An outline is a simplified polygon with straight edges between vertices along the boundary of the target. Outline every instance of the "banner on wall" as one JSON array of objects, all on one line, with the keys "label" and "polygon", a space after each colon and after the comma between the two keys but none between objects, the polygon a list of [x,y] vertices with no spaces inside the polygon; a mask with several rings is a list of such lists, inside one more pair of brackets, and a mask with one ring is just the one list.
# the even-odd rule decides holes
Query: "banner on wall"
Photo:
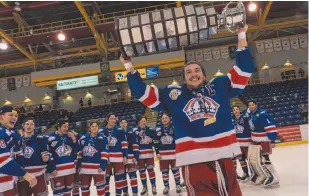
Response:
[{"label": "banner on wall", "polygon": [[159,76],[159,71],[158,66],[154,66],[156,67],[150,67],[146,68],[146,78],[154,78]]},{"label": "banner on wall", "polygon": [[[127,80],[127,71],[123,71],[121,72],[115,72],[115,81],[118,82],[126,82]],[[140,73],[141,77],[141,78],[145,79],[146,77],[146,69],[144,68],[142,69],[138,69],[136,70]]]},{"label": "banner on wall", "polygon": [[298,37],[291,37],[290,39],[291,47],[292,49],[296,49],[300,47],[299,46]]},{"label": "banner on wall", "polygon": [[97,75],[93,76],[90,76],[86,77],[76,78],[64,80],[58,80],[57,83],[57,90],[65,90],[79,88],[83,87],[94,86],[99,84],[99,80]]},{"label": "banner on wall", "polygon": [[282,49],[281,40],[279,39],[274,39],[273,42],[274,51],[281,51]]},{"label": "banner on wall", "polygon": [[195,58],[197,62],[202,62],[204,58],[203,57],[203,51],[201,50],[196,50],[195,53]]},{"label": "banner on wall", "polygon": [[228,47],[221,47],[220,50],[222,59],[228,59],[229,55]]},{"label": "banner on wall", "polygon": [[290,50],[290,42],[288,38],[283,38],[281,39],[282,45],[283,50]]},{"label": "banner on wall", "polygon": [[300,47],[304,48],[308,47],[308,40],[306,35],[303,35],[298,37],[299,41]]},{"label": "banner on wall", "polygon": [[265,51],[264,44],[263,42],[256,42],[256,48],[258,53],[263,53]]},{"label": "banner on wall", "polygon": [[212,54],[210,49],[203,49],[203,52],[204,60],[208,61],[212,60]]},{"label": "banner on wall", "polygon": [[1,88],[2,90],[6,90],[7,88],[7,79],[5,78],[6,79],[1,79]]},{"label": "banner on wall", "polygon": [[265,47],[265,51],[269,53],[269,52],[273,52],[273,44],[272,40],[267,40],[265,41],[264,42],[265,46],[263,47]]},{"label": "banner on wall", "polygon": [[22,80],[23,78],[23,86],[27,86],[26,87],[30,85],[30,76],[23,76]]},{"label": "banner on wall", "polygon": [[187,57],[186,61],[189,62],[191,61],[195,61],[195,58],[194,51],[190,51],[186,52],[186,57]]},{"label": "banner on wall", "polygon": [[16,90],[16,86],[15,79],[14,77],[12,78],[8,78],[7,81],[7,86],[9,91],[11,91]]},{"label": "banner on wall", "polygon": [[218,48],[214,48],[213,47],[212,52],[213,59],[220,59],[220,55],[221,57],[220,53],[220,49]]},{"label": "banner on wall", "polygon": [[22,86],[22,75],[21,77],[17,76],[19,77],[15,77],[15,83],[17,88],[21,88]]}]

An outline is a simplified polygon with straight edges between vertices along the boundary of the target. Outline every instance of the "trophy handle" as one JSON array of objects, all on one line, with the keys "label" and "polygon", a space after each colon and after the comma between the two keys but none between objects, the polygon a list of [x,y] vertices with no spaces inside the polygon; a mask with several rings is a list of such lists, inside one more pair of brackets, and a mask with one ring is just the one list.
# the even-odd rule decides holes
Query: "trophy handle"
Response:
[{"label": "trophy handle", "polygon": [[[241,9],[244,11],[243,18],[244,16],[244,18],[243,22],[239,22],[234,25],[238,28],[243,28],[246,24],[246,10],[244,5],[242,1],[238,1],[240,2],[237,2],[236,8]],[[228,10],[230,5],[233,3],[236,3],[234,2],[229,2],[224,8],[222,12],[223,14],[224,24],[226,24],[226,16],[225,14],[227,10]],[[227,28],[231,33],[235,33],[235,31],[233,31],[229,28]]]},{"label": "trophy handle", "polygon": [[117,44],[120,50],[122,57],[126,60],[130,59],[129,58],[126,53],[124,48],[121,42],[122,42],[121,39],[119,27],[119,19],[118,19],[115,17],[114,19],[115,29],[114,31],[116,36]]}]

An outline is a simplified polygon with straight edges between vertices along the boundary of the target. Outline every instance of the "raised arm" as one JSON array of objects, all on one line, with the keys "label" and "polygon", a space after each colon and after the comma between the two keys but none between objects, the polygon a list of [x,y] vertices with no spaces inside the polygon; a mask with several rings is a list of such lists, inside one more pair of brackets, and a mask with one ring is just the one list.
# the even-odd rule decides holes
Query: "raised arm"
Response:
[{"label": "raised arm", "polygon": [[146,106],[157,111],[163,110],[164,106],[164,98],[163,100],[165,90],[163,89],[158,89],[157,87],[148,85],[145,84],[140,76],[139,72],[135,70],[132,64],[131,60],[124,60],[121,56],[120,58],[121,62],[123,63],[125,67],[128,72],[127,76],[128,80],[129,87],[131,91],[132,96],[137,99]]}]

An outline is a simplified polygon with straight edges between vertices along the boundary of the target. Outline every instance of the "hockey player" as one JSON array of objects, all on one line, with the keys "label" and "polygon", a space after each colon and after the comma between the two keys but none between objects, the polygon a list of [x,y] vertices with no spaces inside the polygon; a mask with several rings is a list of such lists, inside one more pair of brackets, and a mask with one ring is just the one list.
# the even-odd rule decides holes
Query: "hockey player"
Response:
[{"label": "hockey player", "polygon": [[[247,25],[243,28],[237,29],[238,37],[238,48],[235,55],[236,63],[230,70],[227,76],[217,77],[209,84],[205,84],[206,73],[201,64],[193,62],[187,63],[183,69],[185,84],[181,86],[173,85],[163,89],[159,89],[155,86],[145,85],[139,74],[134,68],[130,59],[120,58],[128,72],[127,78],[130,89],[133,96],[145,105],[152,109],[159,111],[165,110],[169,113],[173,120],[173,124],[175,128],[176,146],[176,166],[186,166],[182,168],[188,195],[205,196],[205,192],[209,195],[220,195],[238,196],[242,194],[236,178],[236,173],[231,158],[236,155],[241,153],[240,149],[233,126],[231,117],[230,98],[239,95],[245,87],[254,69],[254,63],[252,54],[247,46],[246,35]],[[199,175],[202,170],[204,175]]]},{"label": "hockey player", "polygon": [[112,169],[115,176],[116,194],[116,196],[120,196],[122,193],[123,186],[125,185],[126,176],[125,175],[125,165],[127,164],[128,152],[128,145],[126,136],[125,132],[121,130],[122,129],[116,127],[116,118],[115,114],[111,113],[109,113],[106,117],[107,126],[100,129],[100,132],[104,134],[108,139],[109,151],[109,162],[107,167],[106,176],[106,195],[108,196],[110,195],[109,188],[110,177],[112,173]]},{"label": "hockey player", "polygon": [[94,186],[96,186],[98,196],[105,196],[105,187],[106,181],[105,177],[108,158],[108,143],[107,138],[102,134],[98,134],[99,126],[97,122],[90,122],[90,132],[81,137],[78,141],[78,150],[79,148],[78,157],[78,166],[80,175],[82,196],[90,196],[90,191],[89,189],[92,178],[94,181]]},{"label": "hockey player", "polygon": [[[277,136],[277,129],[275,124],[269,116],[266,111],[259,107],[255,101],[248,101],[248,107],[250,111],[250,115],[251,119],[250,124],[252,128],[252,141],[254,145],[250,146],[252,149],[256,146],[261,146],[251,153],[254,153],[252,161],[253,164],[257,164],[256,166],[252,166],[254,171],[257,176],[257,179],[253,179],[257,185],[258,184],[262,183],[265,188],[271,187],[275,187],[279,186],[279,177],[273,165],[270,160],[269,156],[272,152],[272,149],[275,145],[274,141],[276,140]],[[259,156],[255,155],[260,153],[260,147],[262,150],[262,155],[265,160],[265,166],[263,161]],[[249,161],[251,165],[250,156],[251,152],[249,152]],[[253,159],[257,156],[258,160]]]},{"label": "hockey player", "polygon": [[167,113],[163,113],[162,117],[161,118],[162,127],[158,127],[156,128],[155,139],[156,154],[157,158],[160,162],[160,169],[162,173],[163,179],[163,181],[165,188],[163,191],[163,195],[168,195],[170,187],[169,186],[169,169],[171,166],[172,173],[173,173],[176,185],[176,192],[179,193],[181,192],[180,177],[180,169],[176,167],[176,159],[175,155],[176,151],[175,142],[175,132],[173,126],[172,126],[170,118]]},{"label": "hockey player", "polygon": [[142,182],[143,188],[141,194],[142,195],[144,195],[148,193],[147,183],[146,170],[147,168],[149,178],[152,186],[152,191],[153,195],[157,195],[156,186],[156,181],[154,167],[154,160],[153,143],[153,139],[155,135],[155,134],[154,130],[145,125],[147,125],[147,119],[145,116],[141,116],[138,120],[138,127],[133,129],[133,130],[137,136],[139,144],[139,152],[140,152],[139,156],[138,165],[140,176]]},{"label": "hockey player", "polygon": [[4,196],[13,196],[17,193],[15,189],[14,177],[17,176],[21,177],[29,183],[32,188],[37,184],[37,180],[35,176],[29,173],[20,166],[15,160],[11,158],[11,148],[10,143],[13,139],[12,133],[10,130],[14,128],[16,117],[14,117],[13,108],[10,106],[2,106],[0,109],[0,193]]},{"label": "hockey player", "polygon": [[45,174],[47,163],[50,159],[50,155],[48,151],[48,143],[46,138],[41,135],[34,134],[35,126],[34,119],[30,118],[24,122],[23,128],[22,147],[24,162],[24,167],[26,171],[33,175],[37,177],[38,183],[33,187],[29,187],[29,183],[23,180],[18,182],[18,188],[19,196],[31,196],[32,194],[35,196],[48,196],[48,189],[46,183]]},{"label": "hockey player", "polygon": [[[133,196],[137,196],[138,194],[137,173],[136,175],[137,167],[137,162],[139,159],[139,149],[138,140],[136,135],[133,131],[133,130],[128,128],[128,124],[126,120],[121,118],[120,123],[121,129],[125,131],[126,133],[127,138],[128,142],[128,162],[126,166],[126,173],[128,173],[132,190]],[[127,182],[125,179],[125,184],[123,190],[123,196],[129,196],[128,191]]]},{"label": "hockey player", "polygon": [[68,121],[64,119],[59,119],[57,123],[58,130],[54,133],[50,134],[48,138],[48,144],[50,151],[52,154],[52,159],[49,164],[48,169],[51,174],[51,184],[53,191],[53,195],[56,196],[58,195],[69,196],[71,195],[71,191],[73,187],[74,182],[74,177],[76,170],[74,162],[76,154],[75,154],[77,143],[75,135],[71,133],[68,133]]},{"label": "hockey player", "polygon": [[242,168],[244,174],[242,177],[238,177],[239,180],[244,182],[249,180],[249,168],[247,163],[248,149],[248,148],[251,143],[251,130],[249,124],[249,120],[247,116],[240,113],[240,109],[239,106],[233,106],[233,116],[232,121],[236,132],[236,136],[241,148],[241,152],[243,152],[238,156],[236,157],[239,161]]}]

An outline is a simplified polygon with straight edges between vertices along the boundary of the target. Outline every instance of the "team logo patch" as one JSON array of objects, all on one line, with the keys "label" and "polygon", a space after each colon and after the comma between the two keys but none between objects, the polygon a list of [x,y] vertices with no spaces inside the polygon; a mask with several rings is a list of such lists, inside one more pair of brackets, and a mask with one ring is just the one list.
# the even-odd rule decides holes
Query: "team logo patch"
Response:
[{"label": "team logo patch", "polygon": [[161,137],[161,139],[160,139],[162,144],[164,145],[171,144],[172,144],[173,140],[173,137],[172,137],[168,135],[166,136]]},{"label": "team logo patch", "polygon": [[251,119],[247,122],[249,122],[250,129],[253,130],[255,129],[255,127],[253,123],[253,120]]},{"label": "team logo patch", "polygon": [[0,148],[6,148],[6,144],[4,140],[0,140]]},{"label": "team logo patch", "polygon": [[83,156],[88,156],[93,157],[93,155],[98,151],[92,146],[85,146],[83,149]]},{"label": "team logo patch", "polygon": [[234,127],[237,134],[242,134],[244,131],[244,127],[240,125],[237,125]]},{"label": "team logo patch", "polygon": [[181,95],[181,91],[178,89],[174,89],[170,91],[169,96],[172,100],[176,100],[178,97],[179,96]]},{"label": "team logo patch", "polygon": [[158,133],[157,131],[157,136],[161,136],[162,132],[160,130]]},{"label": "team logo patch", "polygon": [[118,140],[117,139],[117,138],[109,136],[108,138],[109,144],[109,146],[115,146]]},{"label": "team logo patch", "polygon": [[57,141],[53,141],[51,144],[52,147],[55,147],[56,146],[58,142]]},{"label": "team logo patch", "polygon": [[59,157],[66,156],[70,156],[71,152],[72,152],[72,148],[70,146],[66,145],[61,145],[55,150]]},{"label": "team logo patch", "polygon": [[144,136],[140,142],[140,144],[149,144],[149,142],[151,138],[148,136]]},{"label": "team logo patch", "polygon": [[34,153],[34,149],[28,146],[26,146],[24,150],[24,157],[28,159],[30,159],[33,153]]},{"label": "team logo patch", "polygon": [[205,105],[205,110],[207,111],[203,111],[203,110],[198,102],[195,98],[193,98],[190,100],[189,101],[184,108],[183,111],[187,116],[189,118],[190,122],[192,122],[199,119],[212,119],[211,121],[212,123],[216,121],[216,114],[220,105],[214,101],[214,100],[209,97],[205,97],[204,99]]}]

